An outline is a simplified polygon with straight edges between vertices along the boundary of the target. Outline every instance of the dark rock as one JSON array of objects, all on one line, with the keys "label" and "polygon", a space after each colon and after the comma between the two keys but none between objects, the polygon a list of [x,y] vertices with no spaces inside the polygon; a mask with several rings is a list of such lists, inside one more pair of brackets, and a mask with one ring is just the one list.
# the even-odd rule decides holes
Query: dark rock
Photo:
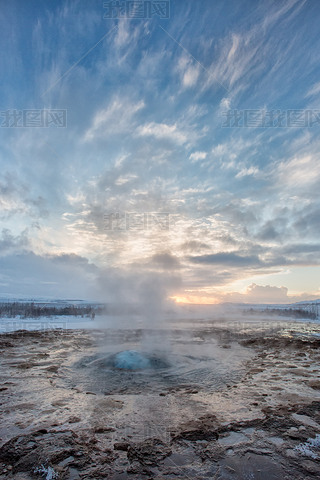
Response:
[{"label": "dark rock", "polygon": [[73,416],[69,418],[68,423],[77,423],[81,421],[81,418],[76,416]]},{"label": "dark rock", "polygon": [[109,432],[113,432],[116,430],[112,427],[104,426],[96,426],[94,429],[94,433],[101,434]]},{"label": "dark rock", "polygon": [[302,468],[308,472],[315,475],[316,474],[320,474],[320,465],[317,463],[310,460],[306,460],[301,463]]},{"label": "dark rock", "polygon": [[159,439],[148,439],[142,442],[134,444],[130,444],[127,451],[127,456],[131,464],[136,461],[137,461],[144,465],[156,465],[162,460],[168,456],[172,453],[171,448]]},{"label": "dark rock", "polygon": [[210,414],[209,416],[203,417],[196,421],[190,421],[185,424],[181,425],[179,433],[173,435],[173,440],[183,439],[188,440],[217,440],[219,436],[218,431],[219,425],[215,416]]},{"label": "dark rock", "polygon": [[312,380],[308,382],[308,385],[315,390],[320,390],[320,380]]},{"label": "dark rock", "polygon": [[[61,478],[66,478],[63,473],[71,466],[86,471],[86,469],[92,468],[94,456],[97,456],[99,465],[102,466],[113,461],[115,457],[114,453],[110,451],[102,451],[95,445],[96,439],[85,436],[80,437],[70,430],[60,431],[53,430],[42,434],[38,431],[27,435],[15,437],[0,447],[0,462],[7,464],[13,465],[13,473],[17,474],[20,472],[32,472],[41,465],[51,466],[56,471],[61,473]],[[103,466],[103,473],[108,472]],[[95,478],[102,478],[97,475]],[[90,478],[89,473],[86,478]]]},{"label": "dark rock", "polygon": [[150,475],[151,473],[151,471],[146,467],[137,461],[134,461],[127,469],[127,473],[131,474],[144,475]]},{"label": "dark rock", "polygon": [[114,449],[116,450],[127,451],[130,445],[130,443],[126,442],[118,442],[114,443]]},{"label": "dark rock", "polygon": [[51,366],[46,368],[46,371],[54,373],[57,373],[59,369],[59,366],[55,365],[53,365]]}]

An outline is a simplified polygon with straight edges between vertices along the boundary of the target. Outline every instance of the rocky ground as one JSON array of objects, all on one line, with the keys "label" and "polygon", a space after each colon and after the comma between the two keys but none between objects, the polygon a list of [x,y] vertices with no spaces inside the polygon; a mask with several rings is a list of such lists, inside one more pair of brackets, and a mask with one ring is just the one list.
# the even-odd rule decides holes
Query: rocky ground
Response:
[{"label": "rocky ground", "polygon": [[[110,332],[69,331],[19,332],[0,335],[1,366],[0,371],[0,479],[69,479],[113,479],[156,479],[296,480],[320,478],[320,339],[312,333],[300,334],[297,324],[287,325],[270,330],[233,331],[214,325],[194,330],[189,340],[217,349],[230,364],[230,370],[235,362],[234,353],[242,360],[234,375],[222,375],[227,380],[211,386],[212,378],[208,377],[207,384],[200,382],[161,384],[161,388],[150,387],[150,376],[145,377],[145,385],[139,381],[126,388],[126,381],[119,388],[107,389],[106,385],[83,380],[76,370],[82,356],[93,357],[103,337],[108,337],[110,344],[115,342]],[[122,332],[121,336],[136,336],[138,332]]]}]

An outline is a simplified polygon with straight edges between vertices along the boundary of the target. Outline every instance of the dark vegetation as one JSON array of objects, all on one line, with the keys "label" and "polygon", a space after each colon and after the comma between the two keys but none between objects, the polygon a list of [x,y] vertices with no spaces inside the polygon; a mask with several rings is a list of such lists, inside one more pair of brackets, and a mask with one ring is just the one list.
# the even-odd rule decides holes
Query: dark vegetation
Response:
[{"label": "dark vegetation", "polygon": [[88,304],[84,305],[76,305],[72,304],[60,305],[55,305],[36,303],[8,302],[4,302],[0,304],[0,317],[6,317],[13,318],[18,316],[24,318],[35,318],[43,316],[79,316],[83,317],[86,316],[91,317],[105,312],[105,305],[92,305]]},{"label": "dark vegetation", "polygon": [[258,310],[253,308],[251,308],[244,313],[255,315],[258,313],[261,314],[265,314],[279,316],[283,316],[304,319],[306,318],[315,320],[317,318],[318,314],[317,308],[313,308],[307,309],[299,308],[295,309],[291,308],[286,309],[274,308],[266,308],[262,310]]}]

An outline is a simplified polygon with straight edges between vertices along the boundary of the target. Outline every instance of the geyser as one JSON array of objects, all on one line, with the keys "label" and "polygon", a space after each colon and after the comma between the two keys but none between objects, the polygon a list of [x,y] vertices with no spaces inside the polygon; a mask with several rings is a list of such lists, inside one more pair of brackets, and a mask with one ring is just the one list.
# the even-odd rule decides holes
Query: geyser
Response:
[{"label": "geyser", "polygon": [[92,351],[90,355],[86,355],[77,359],[73,366],[70,385],[86,391],[108,395],[125,394],[138,394],[144,392],[165,392],[177,387],[182,388],[210,391],[215,391],[225,385],[230,384],[241,376],[243,371],[243,361],[248,358],[247,349],[240,347],[233,350],[219,347],[216,341],[209,337],[207,341],[200,341],[197,335],[194,340],[190,339],[189,333],[182,330],[175,330],[172,334],[171,343],[173,347],[171,351],[158,350],[156,343],[148,343],[146,350],[139,348],[139,338],[135,330],[130,333],[126,331],[120,331],[115,334],[109,331],[103,335],[103,341],[110,347],[110,352]]},{"label": "geyser", "polygon": [[150,359],[138,352],[133,350],[126,350],[128,351],[123,351],[116,354],[114,358],[114,367],[119,369],[128,370],[139,370],[151,368],[152,366]]}]

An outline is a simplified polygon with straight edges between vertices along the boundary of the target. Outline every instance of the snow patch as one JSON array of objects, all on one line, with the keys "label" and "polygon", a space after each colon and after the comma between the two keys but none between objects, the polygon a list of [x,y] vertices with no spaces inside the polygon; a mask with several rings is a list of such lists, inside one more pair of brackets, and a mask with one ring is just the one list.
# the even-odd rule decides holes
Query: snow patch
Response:
[{"label": "snow patch", "polygon": [[316,434],[316,436],[317,437],[308,439],[305,443],[302,443],[295,447],[295,450],[299,452],[303,455],[310,457],[314,459],[318,459],[319,457],[318,453],[313,450],[315,450],[320,448],[320,434]]},{"label": "snow patch", "polygon": [[45,480],[53,480],[58,479],[58,473],[54,471],[54,470],[52,467],[48,466],[49,467],[44,467],[44,465],[40,465],[42,466],[35,468],[34,473],[37,473],[43,475],[43,478],[45,478]]}]

